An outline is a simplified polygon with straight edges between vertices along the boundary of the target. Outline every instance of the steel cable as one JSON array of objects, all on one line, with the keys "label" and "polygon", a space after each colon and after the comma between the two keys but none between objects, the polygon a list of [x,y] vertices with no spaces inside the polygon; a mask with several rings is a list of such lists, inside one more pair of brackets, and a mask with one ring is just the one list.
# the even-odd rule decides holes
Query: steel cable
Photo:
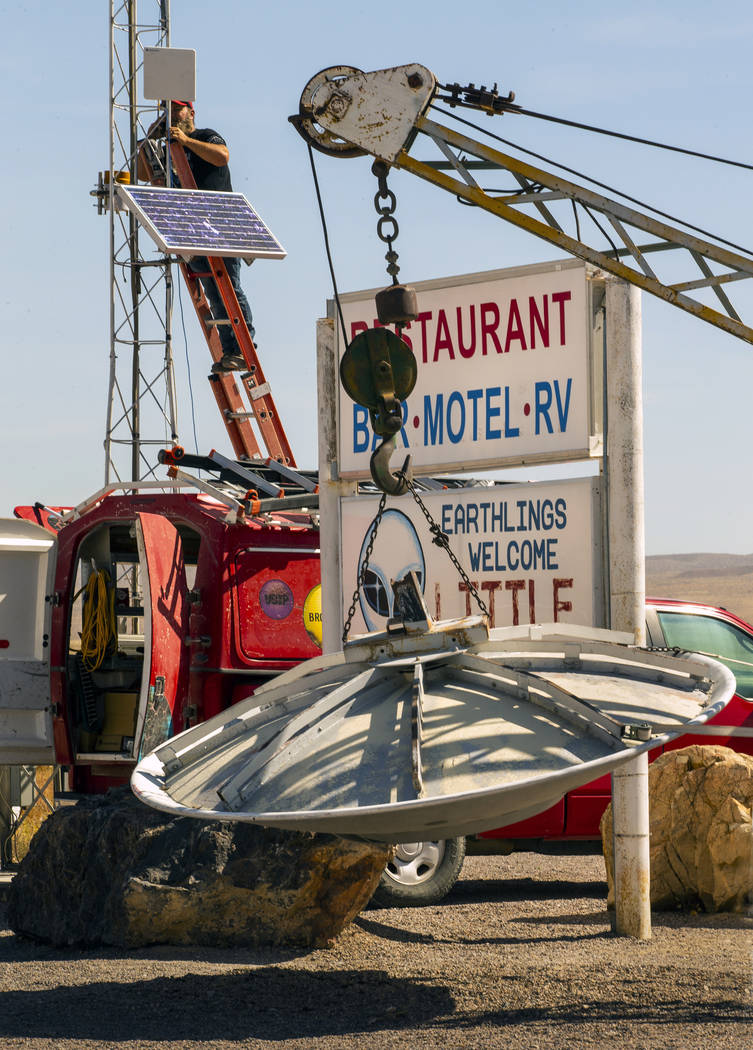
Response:
[{"label": "steel cable", "polygon": [[713,239],[719,244],[724,245],[749,255],[753,255],[753,250],[723,238],[711,232],[661,210],[616,188],[591,177],[586,174],[500,136],[450,111],[436,106],[432,108],[445,115],[450,117],[482,134],[544,162],[587,181],[609,192],[617,195],[672,222],[677,223],[692,231]]}]

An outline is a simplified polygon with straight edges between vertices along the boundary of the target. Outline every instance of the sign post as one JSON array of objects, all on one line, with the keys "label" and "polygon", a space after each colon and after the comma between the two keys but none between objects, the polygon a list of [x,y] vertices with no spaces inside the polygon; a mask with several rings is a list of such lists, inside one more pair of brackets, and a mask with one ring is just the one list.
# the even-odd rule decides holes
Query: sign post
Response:
[{"label": "sign post", "polygon": [[320,534],[320,566],[323,585],[322,592],[323,654],[332,653],[340,649],[343,626],[343,565],[341,539],[342,531],[340,512],[342,497],[356,494],[356,483],[341,480],[338,469],[337,454],[337,401],[339,386],[338,364],[335,347],[334,321],[330,318],[321,318],[317,323],[318,450],[319,470],[319,503],[322,526]]},{"label": "sign post", "polygon": [[[641,338],[641,302],[639,289],[611,277],[606,284],[606,363],[607,419],[606,450],[608,489],[609,560],[612,628],[633,633],[637,644],[645,644],[645,565]],[[643,940],[651,938],[649,836],[648,761],[644,753],[612,775],[616,932]]]}]

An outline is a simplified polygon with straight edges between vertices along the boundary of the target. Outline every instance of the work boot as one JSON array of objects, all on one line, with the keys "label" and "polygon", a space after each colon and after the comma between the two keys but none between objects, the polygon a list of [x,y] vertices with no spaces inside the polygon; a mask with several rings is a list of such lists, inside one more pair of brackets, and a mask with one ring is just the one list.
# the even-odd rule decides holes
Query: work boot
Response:
[{"label": "work boot", "polygon": [[223,354],[221,360],[213,364],[211,369],[212,373],[220,373],[239,370],[242,371],[247,369],[247,364],[244,358],[241,354]]}]

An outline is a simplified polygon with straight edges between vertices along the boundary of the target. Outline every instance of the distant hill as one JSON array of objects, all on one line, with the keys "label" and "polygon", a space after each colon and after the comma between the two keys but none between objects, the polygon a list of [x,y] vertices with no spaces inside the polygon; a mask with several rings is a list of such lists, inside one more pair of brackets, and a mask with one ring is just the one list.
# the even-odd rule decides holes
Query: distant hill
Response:
[{"label": "distant hill", "polygon": [[691,553],[693,554],[647,556],[646,561],[646,592],[648,596],[685,599],[725,607],[747,621],[753,624],[753,554],[743,555],[712,553]]}]

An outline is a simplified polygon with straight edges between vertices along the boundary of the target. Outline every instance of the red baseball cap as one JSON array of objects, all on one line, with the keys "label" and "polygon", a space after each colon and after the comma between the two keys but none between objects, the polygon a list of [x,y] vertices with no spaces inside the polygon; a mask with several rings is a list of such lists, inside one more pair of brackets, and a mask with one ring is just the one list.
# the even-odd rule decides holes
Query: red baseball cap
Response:
[{"label": "red baseball cap", "polygon": [[183,107],[188,107],[193,114],[194,111],[194,107],[191,101],[178,100],[174,99],[170,101],[172,106]]}]

